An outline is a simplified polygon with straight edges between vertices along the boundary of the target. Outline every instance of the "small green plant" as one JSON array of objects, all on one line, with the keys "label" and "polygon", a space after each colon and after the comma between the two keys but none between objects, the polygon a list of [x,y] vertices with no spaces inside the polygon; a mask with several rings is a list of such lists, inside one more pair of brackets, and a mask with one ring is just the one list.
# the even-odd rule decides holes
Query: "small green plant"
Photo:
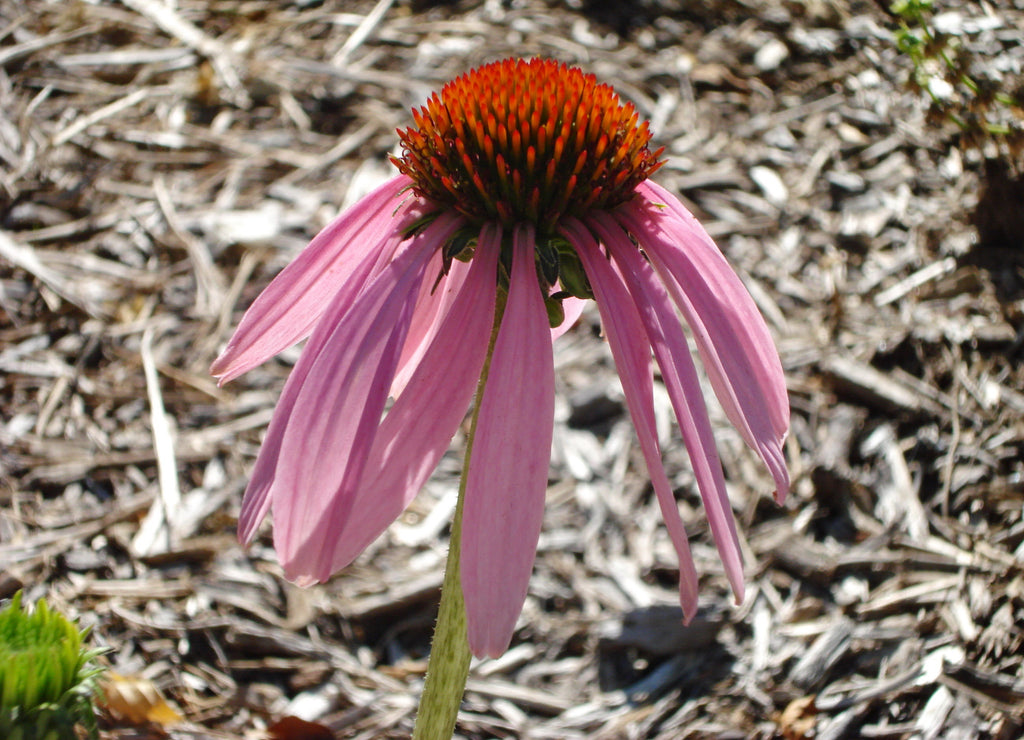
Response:
[{"label": "small green plant", "polygon": [[79,630],[75,624],[57,612],[52,611],[40,600],[31,611],[22,608],[20,591],[0,614],[0,738],[7,740],[64,740],[77,737],[76,726],[83,728],[93,738],[98,737],[92,701],[96,678],[101,670],[93,661],[104,649],[85,649],[83,642],[88,630]]},{"label": "small green plant", "polygon": [[901,21],[895,36],[897,48],[908,56],[914,67],[909,81],[911,86],[925,93],[929,99],[929,118],[934,123],[947,119],[959,128],[962,146],[979,150],[986,158],[1003,157],[1012,167],[1020,168],[1024,145],[1024,110],[1022,106],[1022,90],[1009,90],[1010,81],[992,75],[989,54],[971,51],[957,36],[939,32],[934,21],[935,0],[896,0],[889,8]]}]

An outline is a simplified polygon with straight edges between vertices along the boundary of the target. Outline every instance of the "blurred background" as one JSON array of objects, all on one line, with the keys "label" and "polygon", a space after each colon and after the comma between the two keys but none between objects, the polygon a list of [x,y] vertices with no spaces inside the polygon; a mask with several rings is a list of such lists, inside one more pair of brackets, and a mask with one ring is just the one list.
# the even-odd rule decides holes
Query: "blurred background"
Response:
[{"label": "blurred background", "polygon": [[112,695],[136,688],[149,699],[101,710],[103,738],[402,738],[410,734],[439,592],[462,452],[461,435],[410,510],[351,567],[324,585],[302,590],[282,579],[267,527],[247,553],[234,540],[238,507],[258,446],[297,348],[219,389],[207,369],[251,300],[328,220],[392,174],[397,129],[444,82],[485,61],[542,55],[577,65],[613,86],[647,118],[668,162],[654,177],[693,209],[743,278],[777,338],[794,411],[787,453],[795,487],[783,508],[771,502],[772,481],[717,409],[712,411],[748,570],[748,597],[733,605],[664,391],[658,384],[661,443],[702,578],[702,612],[690,628],[681,627],[675,558],[654,499],[595,310],[555,345],[558,396],[548,506],[531,589],[511,649],[500,659],[475,663],[457,732],[463,738],[1018,738],[1024,731],[1024,187],[1021,177],[1024,2],[886,4],[861,0],[547,1],[0,0],[0,599],[21,589],[91,626],[91,643],[111,647]]}]

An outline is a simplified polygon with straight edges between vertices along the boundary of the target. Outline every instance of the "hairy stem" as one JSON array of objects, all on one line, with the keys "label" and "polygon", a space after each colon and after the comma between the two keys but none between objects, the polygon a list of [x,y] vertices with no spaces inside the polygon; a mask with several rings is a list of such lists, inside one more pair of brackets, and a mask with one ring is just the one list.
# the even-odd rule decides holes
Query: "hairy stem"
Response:
[{"label": "hairy stem", "polygon": [[425,682],[413,733],[413,740],[448,740],[452,737],[468,674],[471,656],[467,636],[466,616],[460,574],[462,518],[468,472],[477,425],[480,403],[489,372],[495,344],[503,315],[507,294],[499,289],[496,303],[494,320],[486,356],[477,387],[467,442],[456,508],[451,528],[451,535],[438,617],[432,641]]}]

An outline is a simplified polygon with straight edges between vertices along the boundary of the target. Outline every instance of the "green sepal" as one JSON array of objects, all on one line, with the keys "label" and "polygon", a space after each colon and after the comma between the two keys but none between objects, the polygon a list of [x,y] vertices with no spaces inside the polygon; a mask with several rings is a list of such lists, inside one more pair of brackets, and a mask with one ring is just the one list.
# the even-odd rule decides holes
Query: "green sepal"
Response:
[{"label": "green sepal", "polygon": [[559,246],[560,269],[559,278],[562,289],[569,295],[583,299],[590,299],[594,297],[591,285],[581,262],[576,252],[567,241]]},{"label": "green sepal", "polygon": [[545,238],[539,238],[535,246],[535,259],[542,288],[546,290],[557,282],[559,277],[559,252],[553,239]]},{"label": "green sepal", "polygon": [[547,313],[549,325],[552,329],[561,325],[565,319],[564,307],[562,305],[562,299],[566,297],[564,293],[560,292],[547,297],[545,300],[545,308]]}]

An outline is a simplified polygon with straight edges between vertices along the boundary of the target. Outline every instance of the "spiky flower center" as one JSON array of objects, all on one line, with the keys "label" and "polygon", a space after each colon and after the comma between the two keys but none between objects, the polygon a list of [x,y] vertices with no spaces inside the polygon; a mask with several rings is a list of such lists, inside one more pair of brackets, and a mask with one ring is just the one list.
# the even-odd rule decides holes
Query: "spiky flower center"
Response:
[{"label": "spiky flower center", "polygon": [[631,103],[622,103],[613,89],[580,70],[553,61],[508,59],[478,68],[451,81],[422,108],[413,111],[415,126],[398,132],[403,145],[403,156],[393,160],[400,171],[413,179],[415,192],[442,207],[456,210],[475,223],[498,221],[505,226],[533,223],[541,234],[553,234],[560,219],[565,215],[582,216],[592,209],[609,209],[632,198],[635,187],[659,167],[661,150],[652,153],[648,147],[651,136],[646,122],[642,122]]}]

